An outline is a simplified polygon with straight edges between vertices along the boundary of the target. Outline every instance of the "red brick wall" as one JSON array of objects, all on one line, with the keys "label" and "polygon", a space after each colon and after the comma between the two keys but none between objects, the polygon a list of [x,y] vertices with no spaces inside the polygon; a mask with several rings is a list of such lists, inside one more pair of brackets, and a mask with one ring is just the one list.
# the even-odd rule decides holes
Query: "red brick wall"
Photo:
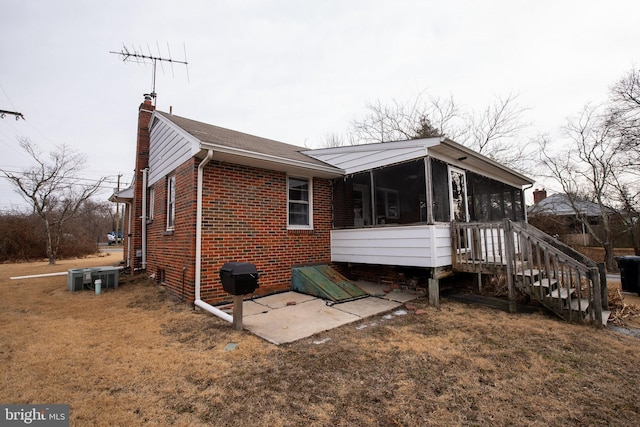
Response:
[{"label": "red brick wall", "polygon": [[428,287],[428,280],[432,274],[432,269],[428,268],[412,267],[405,267],[389,265],[346,263],[333,263],[332,267],[349,279],[356,281],[360,280],[384,284],[396,284],[400,285],[407,284],[409,280],[413,279],[415,284],[424,288]]},{"label": "red brick wall", "polygon": [[[150,100],[145,100],[139,107],[136,153],[134,198],[132,205],[127,207],[133,209],[131,219],[132,221],[131,225],[130,236],[125,237],[123,244],[125,252],[129,246],[129,238],[131,241],[131,253],[124,256],[129,258],[129,260],[132,271],[141,267],[141,257],[136,256],[136,253],[142,249],[142,225],[140,219],[142,215],[143,175],[143,170],[149,166],[149,146],[150,140],[149,127],[149,122],[152,114],[155,108],[152,104]],[[128,222],[129,213],[127,208],[125,213]]]},{"label": "red brick wall", "polygon": [[[287,177],[284,173],[213,161],[207,165],[204,172],[202,246],[201,298],[212,305],[232,300],[222,288],[219,277],[219,270],[226,261],[254,262],[260,274],[260,286],[255,294],[267,294],[290,289],[291,269],[295,265],[330,262],[331,196],[330,181],[321,179],[313,179],[313,212],[314,230],[295,231],[287,229]],[[194,300],[197,161],[193,160],[177,169],[176,188],[176,223],[173,233],[166,233],[166,179],[155,184],[155,203],[154,222],[148,226],[148,272],[153,273],[163,269],[166,277],[165,285],[189,302]]]},{"label": "red brick wall", "polygon": [[197,184],[197,159],[192,159],[182,165],[173,173],[176,177],[176,216],[173,230],[167,230],[167,177],[155,183],[153,187],[155,194],[153,220],[147,224],[147,273],[156,275],[156,280],[160,281],[160,270],[164,270],[165,278],[164,284],[175,294],[180,296],[186,300],[193,300],[195,273],[196,196]]}]

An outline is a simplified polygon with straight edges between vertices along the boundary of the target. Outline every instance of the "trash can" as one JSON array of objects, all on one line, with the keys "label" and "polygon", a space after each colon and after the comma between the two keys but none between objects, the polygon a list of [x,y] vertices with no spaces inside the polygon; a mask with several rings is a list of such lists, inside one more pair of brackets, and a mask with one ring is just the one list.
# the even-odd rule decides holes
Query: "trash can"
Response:
[{"label": "trash can", "polygon": [[244,295],[253,293],[258,286],[258,272],[254,264],[246,262],[227,262],[222,267],[219,273],[222,284],[225,291],[233,295]]},{"label": "trash can", "polygon": [[640,256],[623,256],[621,257],[615,257],[620,271],[622,291],[636,293],[640,293]]}]

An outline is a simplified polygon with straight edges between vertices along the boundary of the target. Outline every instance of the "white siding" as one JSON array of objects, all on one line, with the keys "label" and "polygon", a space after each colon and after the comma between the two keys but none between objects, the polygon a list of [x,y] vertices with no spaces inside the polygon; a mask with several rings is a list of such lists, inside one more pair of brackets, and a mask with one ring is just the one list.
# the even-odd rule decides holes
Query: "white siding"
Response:
[{"label": "white siding", "polygon": [[435,225],[405,226],[339,230],[331,230],[331,249],[332,261],[403,266],[428,267],[438,267],[451,265],[451,249],[450,228],[448,224],[439,224]]},{"label": "white siding", "polygon": [[[504,228],[491,227],[489,228],[479,228],[480,242],[479,241],[480,247],[477,248],[480,258],[492,262],[506,262],[506,253],[505,240],[506,240]],[[517,254],[520,252],[520,242],[516,239],[514,242],[514,248]]]},{"label": "white siding", "polygon": [[149,173],[149,185],[153,184],[164,177],[192,157],[192,142],[178,132],[171,126],[162,120],[158,120],[154,125],[150,134]]}]

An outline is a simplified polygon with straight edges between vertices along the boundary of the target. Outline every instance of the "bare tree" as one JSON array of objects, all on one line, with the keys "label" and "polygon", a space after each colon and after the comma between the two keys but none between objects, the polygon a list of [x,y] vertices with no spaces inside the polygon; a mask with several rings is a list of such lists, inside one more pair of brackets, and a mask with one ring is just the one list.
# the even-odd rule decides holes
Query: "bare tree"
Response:
[{"label": "bare tree", "polygon": [[394,100],[389,104],[384,104],[379,100],[367,105],[368,113],[363,120],[353,122],[351,133],[358,144],[407,140],[442,135],[441,131],[431,125],[427,111],[419,98],[411,103],[404,103]]},{"label": "bare tree", "polygon": [[420,93],[412,102],[403,102],[394,100],[389,104],[384,104],[379,100],[367,105],[368,112],[362,120],[353,120],[347,139],[328,137],[325,142],[325,146],[333,146],[346,145],[346,139],[351,144],[375,143],[423,138],[438,136],[445,136],[467,146],[495,160],[521,171],[527,171],[534,156],[532,145],[522,139],[520,134],[530,124],[522,120],[527,109],[517,104],[518,95],[511,94],[504,98],[498,97],[481,112],[465,111],[455,102],[452,96],[445,98],[426,97]]},{"label": "bare tree", "polygon": [[612,125],[619,134],[620,140],[621,148],[627,151],[629,163],[636,166],[640,163],[640,71],[633,69],[615,83],[610,90],[609,105],[610,117]]},{"label": "bare tree", "polygon": [[[635,255],[640,255],[640,185],[638,185],[639,180],[638,174],[635,174],[635,178],[631,180],[622,181],[616,176],[613,183],[615,190],[615,197],[621,208],[616,211],[617,217],[621,223],[625,226],[624,232],[628,233],[630,236]],[[634,175],[632,169],[629,175]]]},{"label": "bare tree", "polygon": [[[392,100],[390,104],[384,104],[379,100],[366,104],[367,114],[361,120],[353,120],[344,138],[331,134],[325,138],[324,145],[328,147],[386,142],[443,136],[443,130],[457,134],[461,126],[454,126],[453,122],[463,122],[458,106],[454,103],[453,98],[426,98],[420,93],[414,100],[407,102]],[[451,139],[455,137],[448,134]]]},{"label": "bare tree", "polygon": [[510,94],[505,98],[498,97],[482,111],[474,113],[468,117],[466,126],[469,131],[461,142],[480,153],[499,162],[521,171],[526,171],[533,156],[532,146],[520,138],[520,134],[531,124],[522,120],[528,108],[520,106],[517,102],[518,95]]},{"label": "bare tree", "polygon": [[341,135],[335,132],[333,132],[326,135],[324,140],[323,147],[328,148],[332,148],[345,146],[350,145],[357,145],[357,141],[355,140],[353,135],[348,133],[345,135]]},{"label": "bare tree", "polygon": [[1,169],[20,195],[30,204],[34,212],[42,221],[46,239],[46,252],[50,264],[55,264],[57,254],[63,232],[63,227],[66,223],[77,215],[81,206],[93,195],[97,192],[105,178],[101,178],[89,184],[81,184],[78,174],[84,167],[85,157],[63,145],[58,147],[49,154],[49,161],[43,160],[43,156],[35,145],[29,139],[20,139],[20,145],[35,162],[35,166],[17,173]]},{"label": "bare tree", "polygon": [[[612,184],[620,176],[618,141],[610,119],[599,109],[587,105],[577,118],[569,121],[564,129],[570,144],[563,144],[559,150],[553,150],[548,140],[542,139],[539,150],[542,162],[554,180],[560,184],[570,204],[588,232],[605,251],[605,263],[609,269],[614,268],[613,237],[611,218],[613,211],[615,188]],[[598,204],[600,223],[605,232],[599,234],[588,219],[580,204],[584,199]]]}]

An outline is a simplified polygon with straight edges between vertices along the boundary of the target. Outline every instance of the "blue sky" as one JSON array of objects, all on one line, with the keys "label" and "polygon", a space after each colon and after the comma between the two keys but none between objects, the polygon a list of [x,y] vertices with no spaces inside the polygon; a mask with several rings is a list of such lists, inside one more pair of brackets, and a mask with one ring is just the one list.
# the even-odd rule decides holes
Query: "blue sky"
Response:
[{"label": "blue sky", "polygon": [[[158,67],[156,88],[158,109],[182,116],[297,145],[318,146],[329,133],[343,133],[354,118],[363,117],[367,101],[412,100],[421,93],[454,99],[469,108],[481,109],[497,97],[519,92],[519,103],[529,108],[526,118],[532,125],[527,134],[546,133],[561,142],[558,129],[587,103],[604,101],[609,86],[640,62],[640,28],[636,20],[640,10],[638,1],[464,1],[370,0],[305,2],[299,1],[89,1],[3,0],[0,17],[0,109],[20,111],[27,120],[0,119],[0,167],[21,170],[29,161],[19,148],[16,137],[28,137],[46,152],[62,142],[87,155],[87,169],[83,176],[89,179],[123,173],[123,182],[131,181],[134,159],[137,107],[151,87],[152,67],[122,62],[116,54],[124,45],[166,56],[182,60],[185,46],[188,69],[180,65]],[[0,210],[23,204],[4,179],[0,179]],[[103,191],[105,200],[112,190]]]}]

